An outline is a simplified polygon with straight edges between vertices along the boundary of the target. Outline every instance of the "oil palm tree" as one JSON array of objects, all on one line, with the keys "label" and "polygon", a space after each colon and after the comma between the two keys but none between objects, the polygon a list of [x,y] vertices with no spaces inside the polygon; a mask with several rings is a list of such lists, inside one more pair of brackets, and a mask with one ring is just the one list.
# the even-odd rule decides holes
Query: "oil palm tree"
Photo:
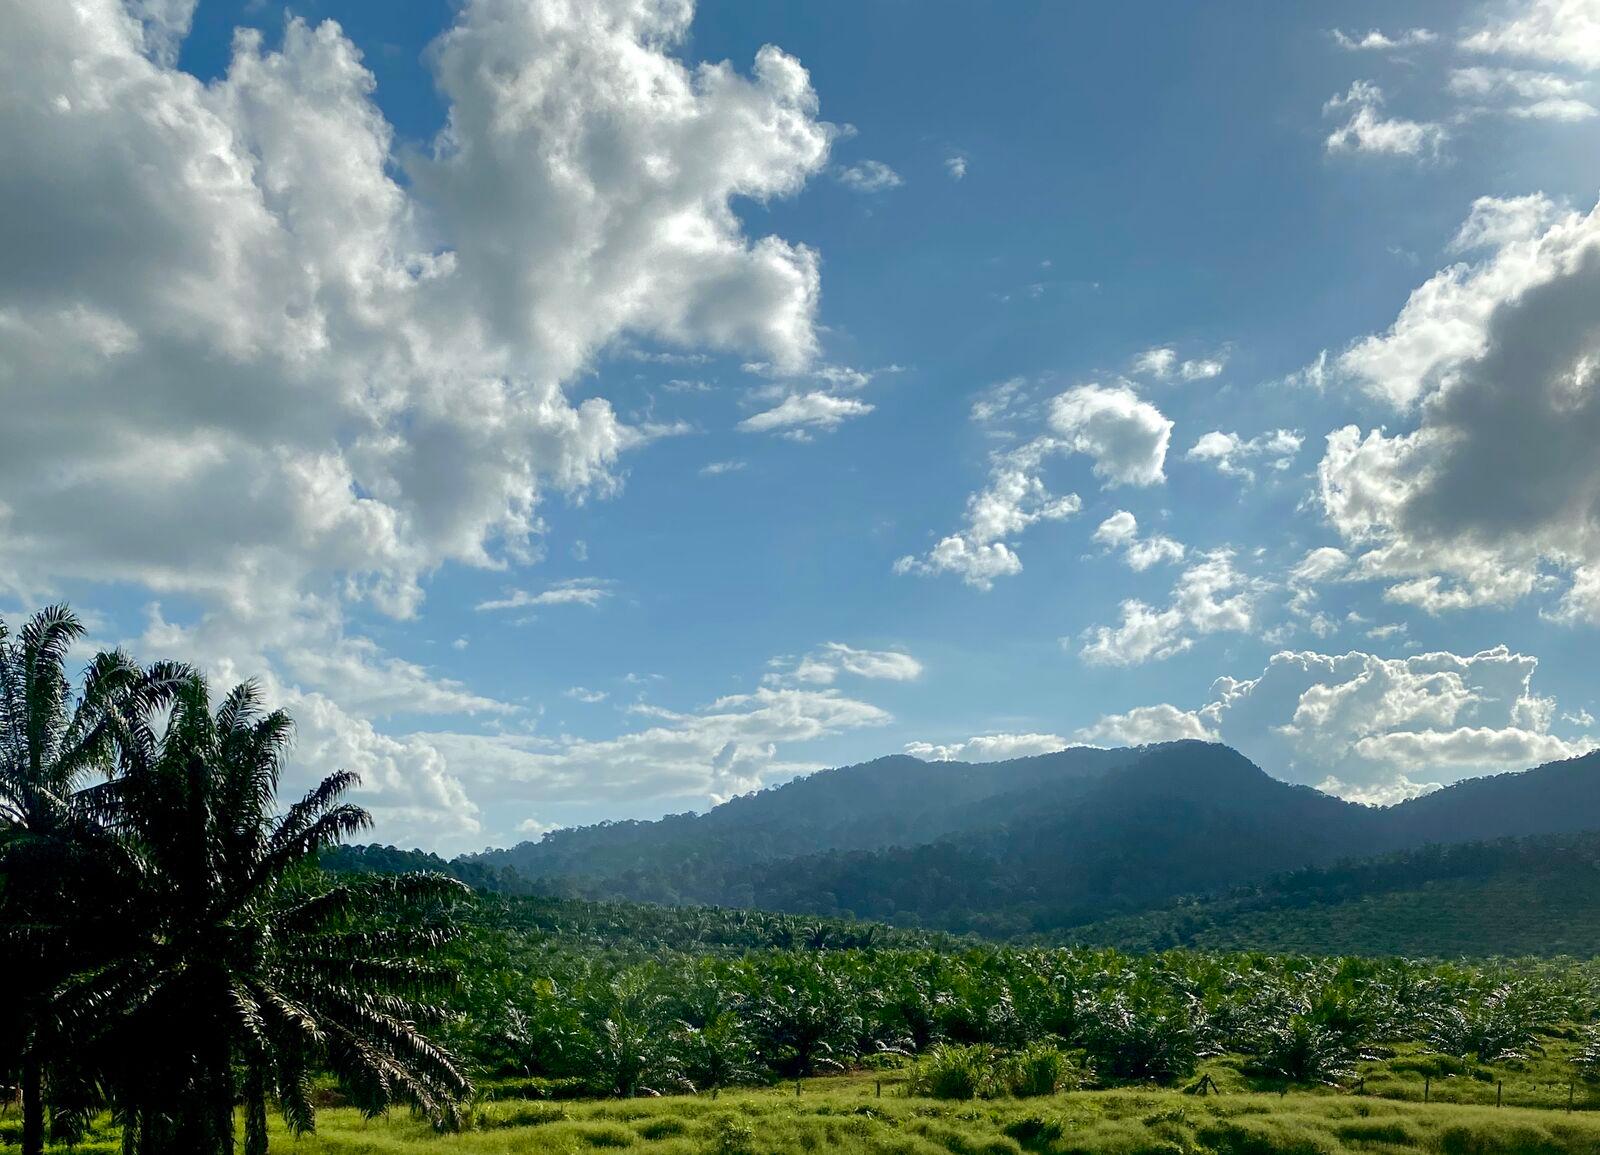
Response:
[{"label": "oil palm tree", "polygon": [[213,712],[204,680],[193,676],[177,694],[160,739],[127,742],[119,782],[118,831],[141,862],[140,947],[84,984],[83,999],[105,1009],[114,1026],[100,1044],[111,1060],[108,1077],[130,1155],[209,1154],[233,1150],[235,1102],[244,1102],[246,1155],[267,1150],[267,1099],[275,1097],[292,1131],[310,1130],[314,1121],[309,1079],[322,1068],[338,1076],[355,1104],[374,1115],[396,1100],[412,1103],[441,1125],[451,1124],[470,1085],[452,1056],[421,1031],[444,1018],[441,998],[453,978],[427,958],[455,932],[451,907],[466,888],[441,876],[414,875],[332,883],[315,870],[317,852],[370,824],[368,813],[341,799],[358,779],[336,772],[280,815],[275,801],[293,726],[285,713],[265,711],[254,683],[234,688]]},{"label": "oil palm tree", "polygon": [[65,667],[71,648],[84,635],[83,623],[64,606],[50,606],[29,618],[15,638],[0,620],[0,946],[12,975],[0,1020],[0,1038],[19,1075],[23,1101],[23,1155],[37,1155],[43,1149],[47,1074],[54,1032],[52,999],[66,977],[115,936],[105,934],[104,923],[119,913],[108,888],[117,882],[117,847],[101,821],[114,802],[115,789],[108,781],[118,740],[131,718],[159,707],[187,674],[183,667],[167,663],[143,670],[121,651],[97,654],[88,664],[76,699]]}]

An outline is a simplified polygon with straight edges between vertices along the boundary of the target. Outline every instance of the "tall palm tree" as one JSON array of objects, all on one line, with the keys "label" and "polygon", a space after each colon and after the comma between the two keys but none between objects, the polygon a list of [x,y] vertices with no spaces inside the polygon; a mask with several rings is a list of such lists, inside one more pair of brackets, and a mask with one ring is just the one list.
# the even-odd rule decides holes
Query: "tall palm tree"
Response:
[{"label": "tall palm tree", "polygon": [[50,1000],[70,971],[81,964],[91,942],[107,940],[95,927],[117,911],[106,887],[114,881],[116,851],[100,821],[113,801],[114,789],[106,780],[127,718],[159,707],[186,674],[182,667],[166,663],[144,671],[122,652],[100,653],[88,665],[76,700],[65,668],[70,650],[85,632],[82,623],[64,606],[50,606],[33,615],[15,639],[0,619],[0,945],[12,975],[0,1019],[0,1036],[19,1073],[23,1099],[23,1155],[36,1155],[43,1150],[47,1064],[52,1038]]},{"label": "tall palm tree", "polygon": [[116,1008],[104,1053],[124,1059],[108,1073],[130,1155],[211,1155],[233,1149],[235,1102],[245,1103],[245,1153],[259,1155],[267,1150],[267,1101],[275,1096],[292,1131],[309,1131],[314,1122],[309,1078],[320,1068],[336,1074],[355,1104],[373,1115],[397,1100],[412,1103],[441,1125],[452,1125],[470,1084],[454,1058],[421,1031],[446,1017],[441,1000],[453,977],[427,958],[456,931],[452,908],[467,888],[441,876],[412,875],[333,883],[315,870],[317,852],[371,824],[366,812],[340,799],[358,780],[346,771],[333,774],[284,813],[276,813],[276,794],[293,727],[286,713],[264,711],[255,684],[237,686],[213,713],[204,681],[195,676],[176,695],[164,732],[156,741],[127,743],[119,787],[119,831],[142,863],[141,921],[147,929],[144,946],[88,983],[95,1006]]}]

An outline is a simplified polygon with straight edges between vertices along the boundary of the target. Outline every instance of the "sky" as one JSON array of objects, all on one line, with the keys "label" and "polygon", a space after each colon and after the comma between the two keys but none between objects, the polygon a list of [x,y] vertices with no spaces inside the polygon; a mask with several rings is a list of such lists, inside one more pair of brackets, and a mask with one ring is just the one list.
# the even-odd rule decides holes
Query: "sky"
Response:
[{"label": "sky", "polygon": [[981,762],[1062,748],[1201,738],[1230,742],[1273,775],[1373,804],[1585,752],[1600,743],[1593,664],[1600,612],[1600,0],[1290,5],[827,3],[660,0],[306,0],[0,2],[0,615],[67,599],[91,627],[85,645],[195,662],[218,688],[251,677],[298,722],[290,791],[340,767],[358,771],[378,840],[454,853],[528,839],[557,826],[692,810],[814,770],[893,753]]}]

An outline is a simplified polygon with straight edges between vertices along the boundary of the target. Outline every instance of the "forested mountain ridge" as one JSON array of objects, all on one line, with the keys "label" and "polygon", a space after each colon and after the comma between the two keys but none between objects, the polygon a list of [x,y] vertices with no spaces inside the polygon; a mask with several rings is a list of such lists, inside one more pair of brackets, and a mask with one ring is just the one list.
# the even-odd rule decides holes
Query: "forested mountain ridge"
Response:
[{"label": "forested mountain ridge", "polygon": [[1561,833],[1582,830],[1600,830],[1600,750],[1574,759],[1548,763],[1534,769],[1463,780],[1438,791],[1399,804],[1384,811],[1396,846],[1416,846],[1428,843],[1488,840],[1509,836]]},{"label": "forested mountain ridge", "polygon": [[710,858],[731,866],[837,850],[870,850],[897,845],[919,845],[1023,811],[1040,796],[1070,795],[1083,785],[1137,758],[1138,750],[1079,747],[1057,753],[977,766],[958,762],[925,762],[903,754],[804,776],[772,788],[734,798],[702,814],[676,814],[654,821],[620,821],[552,831],[540,840],[471,857],[493,867],[509,866],[530,879],[567,876],[602,878],[655,869],[659,863]]},{"label": "forested mountain ridge", "polygon": [[[1600,830],[1440,845],[1298,869],[1207,894],[1188,895],[1134,912],[1038,934],[1038,943],[1112,948],[1139,953],[1174,949],[1285,954],[1440,957],[1600,956]],[[594,940],[612,950],[630,944],[741,950],[773,945],[943,945],[947,950],[966,940],[850,920],[736,908],[675,907],[615,901],[589,902],[527,895],[494,900],[515,925]],[[508,870],[495,876],[479,863],[375,846],[340,846],[322,853],[322,867],[333,872],[378,873],[421,871],[451,873],[484,891],[526,892],[529,884]]]},{"label": "forested mountain ridge", "polygon": [[751,907],[823,915],[844,915],[994,935],[1050,933],[1110,916],[1155,908],[1181,895],[1220,891],[1287,871],[1441,842],[1600,829],[1600,754],[1461,784],[1387,809],[1362,806],[1273,778],[1242,755],[1221,744],[1188,741],[1109,751],[1083,748],[994,764],[930,763],[900,755],[818,774],[726,803],[706,813],[553,832],[540,841],[470,859],[499,873],[508,867],[543,891],[590,897]]},{"label": "forested mountain ridge", "polygon": [[1426,846],[1372,858],[1305,868],[1217,894],[1180,899],[1164,906],[1079,927],[1064,935],[1068,942],[1140,951],[1174,948],[1447,957],[1600,956],[1600,831]]}]

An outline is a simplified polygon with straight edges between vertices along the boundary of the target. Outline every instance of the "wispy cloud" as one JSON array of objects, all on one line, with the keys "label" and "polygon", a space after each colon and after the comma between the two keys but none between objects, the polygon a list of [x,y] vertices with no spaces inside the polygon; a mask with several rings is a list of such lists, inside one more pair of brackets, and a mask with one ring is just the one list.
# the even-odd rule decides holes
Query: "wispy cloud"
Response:
[{"label": "wispy cloud", "polygon": [[1325,115],[1349,109],[1349,119],[1326,137],[1325,146],[1329,153],[1356,153],[1416,157],[1437,155],[1448,137],[1445,129],[1439,123],[1415,121],[1399,117],[1386,117],[1380,112],[1385,102],[1383,90],[1372,82],[1359,80],[1352,83],[1346,93],[1329,98],[1324,107]]},{"label": "wispy cloud", "polygon": [[476,611],[487,612],[548,606],[577,605],[593,607],[612,595],[614,583],[599,579],[578,578],[558,582],[538,592],[521,589],[508,589],[501,598],[482,601],[475,606]]},{"label": "wispy cloud", "polygon": [[1374,51],[1383,52],[1428,45],[1438,40],[1437,34],[1425,28],[1418,27],[1396,33],[1392,35],[1376,29],[1372,29],[1363,34],[1349,33],[1335,28],[1331,34],[1337,44],[1348,51]]},{"label": "wispy cloud", "polygon": [[885,191],[898,187],[904,183],[900,175],[885,163],[875,160],[865,160],[856,164],[836,170],[835,177],[842,184],[856,192],[872,194]]}]

